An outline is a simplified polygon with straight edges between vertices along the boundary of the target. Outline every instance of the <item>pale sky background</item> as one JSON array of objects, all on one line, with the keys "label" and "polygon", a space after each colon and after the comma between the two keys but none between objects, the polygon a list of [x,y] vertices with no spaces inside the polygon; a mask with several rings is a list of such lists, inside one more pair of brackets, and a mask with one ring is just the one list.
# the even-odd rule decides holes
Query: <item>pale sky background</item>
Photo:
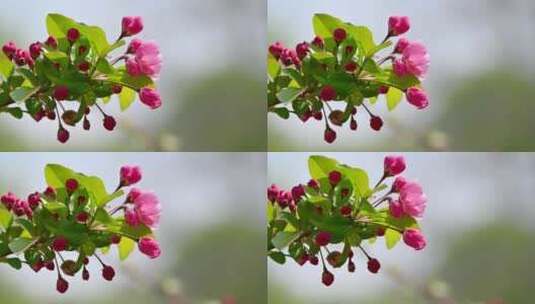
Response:
[{"label": "pale sky background", "polygon": [[[535,180],[535,154],[523,153],[400,153],[406,157],[407,168],[403,176],[420,182],[428,199],[427,209],[421,224],[422,229],[428,240],[428,245],[423,251],[417,252],[401,243],[389,252],[384,245],[384,239],[379,239],[375,245],[365,245],[380,260],[384,269],[389,267],[401,270],[407,276],[418,280],[433,272],[433,267],[440,263],[449,240],[458,233],[505,216],[513,219],[517,223],[535,228],[532,219],[535,209],[532,199],[532,191]],[[383,291],[385,287],[396,287],[384,272],[377,275],[371,275],[366,269],[365,259],[357,255],[357,271],[350,275],[345,268],[334,271],[335,283],[327,289],[321,283],[321,268],[308,265],[301,267],[292,261],[282,266],[271,261],[268,262],[268,281],[285,287],[292,292],[318,303],[335,303],[337,297],[355,297],[369,295]],[[299,183],[306,183],[310,178],[308,173],[307,160],[310,155],[323,155],[334,158],[343,163],[364,169],[369,173],[371,183],[376,183],[382,173],[384,153],[270,153],[268,157],[268,183],[275,183],[287,189]]]}]

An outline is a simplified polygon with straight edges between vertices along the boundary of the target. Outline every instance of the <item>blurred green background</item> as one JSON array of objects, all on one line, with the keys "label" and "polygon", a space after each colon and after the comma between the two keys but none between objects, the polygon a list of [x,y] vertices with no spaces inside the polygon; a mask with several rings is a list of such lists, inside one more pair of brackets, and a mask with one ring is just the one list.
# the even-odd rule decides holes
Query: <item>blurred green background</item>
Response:
[{"label": "blurred green background", "polygon": [[230,0],[213,0],[191,1],[159,0],[155,3],[141,0],[120,0],[110,1],[52,0],[48,1],[26,0],[4,0],[0,14],[0,43],[14,40],[19,47],[26,46],[35,41],[46,39],[45,17],[48,13],[57,12],[86,23],[103,27],[110,39],[118,35],[122,16],[139,15],[144,18],[145,28],[139,38],[154,40],[160,45],[164,63],[158,85],[163,97],[163,106],[155,112],[137,101],[127,112],[120,113],[118,102],[114,100],[105,109],[118,119],[118,129],[110,133],[102,128],[102,117],[90,115],[93,128],[89,133],[80,128],[70,129],[72,139],[64,146],[56,141],[57,122],[43,121],[38,124],[28,118],[18,121],[7,115],[0,115],[0,150],[7,151],[265,151],[267,129],[264,100],[264,48],[266,37],[266,9],[264,1]]},{"label": "blurred green background", "polygon": [[69,278],[70,288],[64,296],[55,291],[57,274],[46,270],[36,273],[26,267],[19,271],[13,269],[6,265],[0,265],[0,283],[1,303],[17,304],[44,303],[84,303],[135,304],[139,303],[202,304],[266,303],[267,276],[265,258],[265,239],[263,210],[255,202],[263,201],[265,185],[266,158],[264,153],[155,153],[148,154],[130,153],[18,153],[14,154],[0,153],[0,166],[3,170],[0,180],[0,194],[10,190],[22,197],[36,190],[42,191],[45,186],[43,171],[46,163],[59,163],[84,173],[101,176],[110,190],[117,184],[119,168],[124,164],[139,164],[143,171],[143,180],[137,185],[140,189],[153,190],[158,196],[162,205],[161,223],[156,235],[162,247],[162,255],[158,259],[150,260],[136,249],[126,261],[120,263],[115,248],[102,258],[116,269],[116,276],[112,282],[103,281],[98,263],[91,263],[89,269],[91,277],[88,282],[82,281],[81,277]]},{"label": "blurred green background", "polygon": [[[532,262],[535,251],[535,225],[532,218],[535,213],[532,190],[535,182],[535,153],[405,153],[408,168],[403,174],[406,178],[419,180],[428,198],[427,210],[420,224],[429,243],[423,251],[415,251],[401,243],[391,250],[387,250],[382,238],[373,245],[365,244],[365,248],[381,261],[382,269],[376,276],[366,270],[366,258],[356,254],[356,272],[352,274],[347,272],[345,268],[333,271],[336,279],[331,287],[324,287],[321,282],[321,267],[308,264],[302,267],[291,261],[282,266],[268,260],[268,295],[270,304],[318,304],[353,303],[376,304],[469,304],[532,303],[535,277]],[[271,153],[268,158],[268,182],[277,184],[287,189],[291,186],[308,181],[307,159],[310,153]],[[343,163],[366,169],[373,183],[381,177],[384,153],[322,153]]]},{"label": "blurred green background", "polygon": [[424,85],[430,96],[430,107],[423,111],[416,110],[406,102],[402,102],[394,112],[388,112],[384,101],[373,107],[374,112],[385,119],[385,127],[378,133],[370,129],[367,114],[358,115],[359,130],[355,132],[337,128],[338,138],[334,144],[330,145],[323,142],[323,122],[309,122],[305,125],[298,119],[282,120],[272,113],[268,117],[268,150],[273,151],[442,151],[532,151],[535,147],[535,121],[532,114],[535,109],[533,101],[535,77],[532,55],[535,49],[535,2],[528,0],[501,1],[497,0],[453,1],[442,0],[436,1],[362,1],[340,0],[331,1],[309,0],[288,1],[280,0],[269,0],[268,5],[268,19],[269,43],[279,40],[288,46],[293,46],[299,42],[313,39],[311,20],[314,13],[329,13],[353,23],[370,26],[377,41],[383,37],[387,30],[387,20],[390,15],[408,15],[411,19],[412,27],[407,39],[423,41],[431,55],[431,67]]}]

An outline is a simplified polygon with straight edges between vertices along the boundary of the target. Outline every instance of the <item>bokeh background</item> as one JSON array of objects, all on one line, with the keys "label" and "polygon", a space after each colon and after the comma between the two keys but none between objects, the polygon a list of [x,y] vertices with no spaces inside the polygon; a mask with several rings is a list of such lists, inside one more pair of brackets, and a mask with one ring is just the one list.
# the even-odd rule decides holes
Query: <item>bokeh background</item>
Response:
[{"label": "bokeh background", "polygon": [[0,154],[0,192],[12,191],[22,197],[36,190],[42,191],[45,186],[43,171],[46,163],[59,163],[84,173],[102,177],[110,191],[117,185],[119,168],[124,164],[139,164],[143,171],[143,179],[139,184],[139,188],[154,191],[158,196],[163,208],[161,223],[156,235],[161,244],[162,254],[158,259],[150,260],[136,249],[126,261],[120,263],[115,247],[103,257],[106,263],[113,265],[117,275],[111,283],[102,279],[100,268],[95,261],[90,264],[91,279],[87,282],[82,280],[80,276],[69,278],[70,286],[66,294],[60,295],[55,289],[57,274],[44,269],[37,274],[27,267],[17,271],[5,264],[0,265],[0,285],[1,303],[19,304],[42,303],[125,303],[211,304],[266,303],[266,277],[265,246],[266,242],[264,228],[265,216],[263,208],[259,208],[258,202],[263,201],[266,181],[266,158],[264,153],[154,153],[150,154],[128,153],[43,153],[7,154]]},{"label": "bokeh background", "polygon": [[[428,241],[427,248],[418,252],[400,242],[393,250],[387,250],[383,239],[379,239],[374,245],[366,246],[381,262],[382,268],[376,276],[366,270],[366,259],[361,255],[356,255],[356,272],[351,274],[345,269],[333,271],[336,281],[329,287],[324,287],[321,282],[321,267],[308,264],[302,267],[291,261],[282,266],[271,261],[268,262],[269,304],[319,304],[350,303],[379,304],[388,303],[411,304],[445,304],[478,303],[482,304],[533,303],[533,283],[535,279],[532,260],[535,253],[535,208],[533,202],[533,186],[535,182],[535,154],[524,153],[404,153],[408,167],[403,176],[420,181],[428,198],[428,204],[421,226]],[[286,188],[309,180],[307,159],[310,153],[270,153],[268,159],[268,183],[276,183]],[[384,153],[321,153],[349,165],[365,169],[374,183],[382,176]]]},{"label": "bokeh background", "polygon": [[532,115],[535,105],[532,101],[535,93],[535,64],[532,58],[535,47],[535,2],[528,0],[512,0],[507,2],[496,0],[452,1],[445,0],[429,1],[417,0],[403,1],[301,0],[297,1],[269,0],[268,5],[268,31],[269,43],[279,40],[288,46],[313,38],[312,17],[314,13],[329,13],[352,23],[365,25],[371,28],[377,41],[383,38],[387,30],[387,20],[390,15],[406,15],[411,18],[412,28],[407,37],[413,40],[423,40],[431,56],[431,67],[424,84],[430,96],[430,107],[423,111],[419,111],[403,101],[394,112],[389,113],[384,101],[375,106],[373,111],[385,119],[385,127],[378,133],[369,129],[368,115],[358,115],[359,130],[355,133],[347,127],[342,131],[337,127],[338,138],[335,144],[329,145],[323,142],[323,122],[308,122],[305,126],[299,119],[283,120],[271,113],[268,118],[268,146],[270,151],[422,151],[437,150],[460,151],[532,151],[535,146],[535,121]]},{"label": "bokeh background", "polygon": [[105,108],[118,119],[118,129],[110,133],[102,128],[102,117],[91,114],[93,129],[89,132],[83,131],[81,127],[72,130],[70,143],[62,145],[56,141],[57,122],[43,121],[38,124],[28,117],[18,121],[7,115],[0,115],[0,150],[7,151],[145,151],[266,151],[266,115],[264,85],[264,47],[266,39],[266,3],[260,0],[212,0],[190,1],[162,0],[155,1],[132,0],[97,0],[89,2],[78,0],[3,0],[0,15],[0,44],[12,40],[20,47],[46,39],[45,16],[53,11],[86,23],[101,26],[108,35],[109,40],[116,38],[120,31],[121,18],[128,15],[141,15],[145,22],[145,30],[140,34],[140,38],[154,40],[160,45],[165,63],[158,84],[163,97],[163,106],[155,112],[137,101],[127,112],[120,113],[118,101],[113,101]]}]

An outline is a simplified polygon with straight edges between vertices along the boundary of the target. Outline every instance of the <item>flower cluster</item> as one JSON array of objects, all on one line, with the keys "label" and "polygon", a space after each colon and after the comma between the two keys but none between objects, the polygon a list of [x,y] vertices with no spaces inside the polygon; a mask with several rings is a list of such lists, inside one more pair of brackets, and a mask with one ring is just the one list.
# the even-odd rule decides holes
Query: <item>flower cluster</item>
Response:
[{"label": "flower cluster", "polygon": [[[50,271],[57,271],[57,291],[63,293],[67,291],[69,284],[65,277],[75,275],[80,272],[83,280],[89,280],[90,274],[87,267],[93,257],[102,267],[102,277],[110,282],[116,274],[113,267],[104,263],[97,250],[106,253],[112,245],[117,245],[120,260],[125,260],[137,244],[139,251],[152,259],[158,257],[161,253],[159,245],[153,235],[153,229],[158,225],[160,214],[160,203],[154,193],[135,188],[131,188],[123,201],[112,209],[108,203],[125,195],[125,187],[130,186],[140,181],[142,176],[138,166],[125,166],[121,168],[119,185],[113,193],[108,194],[102,181],[97,177],[85,175],[56,164],[48,164],[45,169],[45,176],[48,186],[43,192],[34,192],[28,195],[27,199],[20,198],[10,192],[0,196],[0,262],[8,264],[16,269],[20,269],[24,263],[37,272],[44,268]],[[66,254],[77,257],[74,259],[67,259]],[[122,210],[123,216],[115,215]]]},{"label": "flower cluster", "polygon": [[65,126],[75,126],[80,122],[85,130],[92,128],[88,117],[92,109],[101,113],[103,127],[110,131],[114,130],[117,124],[114,117],[104,112],[102,104],[109,102],[111,96],[118,95],[122,111],[127,109],[135,99],[137,93],[141,102],[153,109],[160,107],[162,103],[160,95],[153,84],[161,71],[162,61],[158,45],[151,41],[143,41],[136,38],[131,40],[126,49],[118,54],[116,58],[111,58],[111,54],[126,44],[125,39],[140,33],[143,29],[142,17],[124,17],[122,21],[122,30],[117,40],[113,43],[109,43],[103,30],[94,26],[89,26],[58,14],[49,14],[47,18],[47,28],[49,36],[46,40],[33,43],[26,49],[20,48],[13,42],[8,42],[3,45],[0,57],[0,112],[8,113],[20,120],[25,113],[38,122],[45,118],[58,121],[57,140],[63,144],[69,140],[70,134]]},{"label": "flower cluster", "polygon": [[304,122],[314,119],[320,121],[325,119],[324,141],[332,144],[336,139],[336,133],[332,126],[343,126],[347,121],[351,130],[358,130],[356,117],[359,106],[370,116],[370,128],[379,132],[384,123],[381,117],[374,114],[366,103],[375,104],[380,95],[385,95],[389,110],[393,110],[400,102],[404,94],[408,102],[418,109],[425,109],[429,104],[427,94],[421,87],[421,81],[427,72],[429,65],[429,56],[424,44],[400,37],[388,53],[384,54],[384,50],[393,45],[392,38],[398,37],[410,30],[409,18],[394,16],[389,18],[387,35],[378,46],[374,41],[371,31],[363,26],[357,26],[325,14],[316,14],[312,20],[316,37],[310,42],[301,42],[294,48],[286,48],[280,41],[270,45],[268,51],[268,110],[287,120],[292,113]]},{"label": "flower cluster", "polygon": [[[334,275],[327,267],[339,268],[346,265],[348,272],[356,271],[356,254],[355,249],[362,253],[366,260],[368,270],[372,273],[377,273],[381,266],[379,260],[363,248],[363,241],[373,243],[377,238],[384,237],[388,249],[392,248],[402,239],[408,246],[420,251],[426,247],[426,240],[420,229],[416,219],[423,216],[427,199],[418,183],[406,179],[399,175],[407,168],[402,156],[389,156],[385,158],[382,177],[373,188],[370,187],[367,173],[361,169],[339,164],[336,160],[320,156],[312,156],[309,160],[309,169],[312,178],[305,184],[299,184],[286,191],[273,184],[267,189],[268,209],[268,256],[276,262],[283,265],[288,257],[303,267],[307,262],[315,266],[321,264],[323,269],[322,278],[323,285],[330,286],[334,280]],[[394,178],[392,184],[387,186],[386,180]]]}]

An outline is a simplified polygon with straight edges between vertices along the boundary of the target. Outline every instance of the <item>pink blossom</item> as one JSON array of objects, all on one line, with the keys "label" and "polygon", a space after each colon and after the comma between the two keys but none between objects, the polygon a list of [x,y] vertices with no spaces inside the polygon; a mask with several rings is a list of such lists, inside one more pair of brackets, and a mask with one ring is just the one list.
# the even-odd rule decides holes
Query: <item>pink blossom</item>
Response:
[{"label": "pink blossom", "polygon": [[395,48],[394,53],[398,53],[399,54],[403,53],[403,52],[410,43],[408,39],[404,38],[400,38],[397,42]]},{"label": "pink blossom", "polygon": [[415,87],[410,87],[412,88],[407,89],[406,94],[407,99],[409,103],[413,105],[419,109],[423,109],[427,107],[429,103],[427,95],[425,91],[419,88]]},{"label": "pink blossom", "polygon": [[142,88],[139,93],[139,95],[141,102],[148,106],[153,110],[159,108],[162,104],[162,102],[160,94],[156,90],[146,87],[148,88]]},{"label": "pink blossom", "polygon": [[280,191],[278,198],[277,196],[277,201],[278,205],[282,208],[286,208],[288,206],[292,204],[293,198],[291,193],[286,191]]},{"label": "pink blossom", "polygon": [[129,186],[136,183],[140,181],[142,177],[141,169],[137,166],[130,166],[126,165],[120,168],[120,180],[122,185],[125,186]]},{"label": "pink blossom", "polygon": [[392,36],[397,36],[406,33],[410,28],[410,21],[408,17],[406,16],[391,16],[388,21],[389,33]]},{"label": "pink blossom", "polygon": [[134,187],[134,188],[131,189],[127,197],[127,201],[131,203],[135,200],[136,200],[138,196],[142,194],[142,191],[139,189]]},{"label": "pink blossom", "polygon": [[279,189],[277,185],[273,184],[267,189],[267,197],[270,202],[275,202],[277,199],[281,190]]},{"label": "pink blossom", "polygon": [[406,166],[405,161],[403,156],[391,156],[393,155],[385,157],[384,162],[384,173],[388,176],[393,176],[397,175],[401,173],[405,170]]},{"label": "pink blossom", "polygon": [[296,53],[300,60],[302,60],[305,58],[309,51],[309,46],[307,42],[303,42],[296,45]]},{"label": "pink blossom", "polygon": [[400,189],[399,200],[402,206],[403,212],[411,216],[416,217],[422,217],[426,207],[427,198],[423,192],[421,187],[418,183],[409,181]]},{"label": "pink blossom", "polygon": [[14,204],[19,200],[15,194],[11,192],[9,192],[1,196],[0,200],[7,210],[11,210],[12,209]]},{"label": "pink blossom", "polygon": [[398,201],[391,201],[389,204],[389,211],[392,216],[396,218],[399,218],[403,216],[404,214],[402,206],[400,202]]},{"label": "pink blossom", "polygon": [[280,56],[280,59],[285,66],[296,65],[296,66],[300,64],[300,60],[295,50],[291,49],[283,49]]},{"label": "pink blossom", "polygon": [[135,76],[146,75],[152,77],[157,77],[160,72],[162,64],[161,56],[158,45],[154,42],[151,41],[145,42],[139,40],[135,42],[134,46],[136,49],[133,58],[129,58],[126,62],[126,67],[127,71],[130,75]]},{"label": "pink blossom", "polygon": [[135,38],[133,39],[132,39],[128,47],[127,52],[127,53],[131,54],[135,54],[139,48],[143,43],[143,41],[139,39]]},{"label": "pink blossom", "polygon": [[319,48],[323,48],[324,46],[324,42],[322,38],[318,36],[317,36],[313,39],[312,44]]},{"label": "pink blossom", "polygon": [[10,59],[12,59],[14,55],[18,48],[14,42],[11,41],[3,45],[2,49],[5,55]]},{"label": "pink blossom", "polygon": [[137,216],[136,212],[131,208],[127,208],[125,211],[124,218],[125,216],[125,221],[128,225],[132,226],[136,226],[140,223]]},{"label": "pink blossom", "polygon": [[411,228],[404,230],[403,237],[403,239],[406,244],[416,250],[420,250],[426,247],[426,240],[424,236],[419,230]]},{"label": "pink blossom", "polygon": [[406,76],[408,73],[407,69],[405,65],[401,59],[396,59],[393,63],[393,70],[396,75],[402,77],[402,76]]},{"label": "pink blossom", "polygon": [[157,241],[151,238],[147,237],[144,237],[139,240],[138,245],[140,251],[152,259],[156,258],[160,256],[161,252],[159,245]]},{"label": "pink blossom", "polygon": [[141,17],[139,16],[127,16],[122,18],[122,32],[123,36],[131,36],[135,35],[139,33],[143,30],[143,21]]},{"label": "pink blossom", "polygon": [[407,180],[403,177],[401,176],[397,176],[392,185],[392,192],[399,193],[401,188],[407,183]]},{"label": "pink blossom", "polygon": [[393,67],[395,73],[399,76],[404,76],[410,74],[420,78],[424,77],[427,72],[429,68],[429,55],[427,52],[427,50],[423,44],[419,42],[410,42],[403,51],[401,58],[396,60]]},{"label": "pink blossom", "polygon": [[141,191],[136,189],[136,191],[140,194],[136,194],[132,201],[133,205],[133,210],[129,207],[125,212],[125,221],[130,225],[134,226],[138,223],[141,223],[152,228],[156,228],[158,225],[160,217],[161,207],[158,199],[154,193]]},{"label": "pink blossom", "polygon": [[293,200],[296,202],[298,202],[299,201],[301,197],[305,195],[305,191],[304,186],[300,184],[301,185],[294,186],[291,191]]},{"label": "pink blossom", "polygon": [[281,55],[281,54],[285,48],[283,44],[282,43],[277,41],[278,42],[276,42],[269,46],[269,52],[277,59],[279,59]]}]

